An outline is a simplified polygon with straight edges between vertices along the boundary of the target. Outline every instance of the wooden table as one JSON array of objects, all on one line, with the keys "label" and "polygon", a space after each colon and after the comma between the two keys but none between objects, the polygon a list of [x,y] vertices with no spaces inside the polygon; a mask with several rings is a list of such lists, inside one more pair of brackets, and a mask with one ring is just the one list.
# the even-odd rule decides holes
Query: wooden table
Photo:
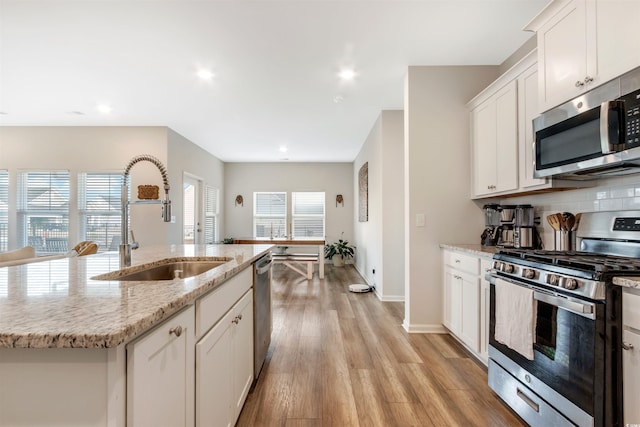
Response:
[{"label": "wooden table", "polygon": [[[291,239],[266,239],[240,238],[233,241],[236,244],[271,244],[279,246],[318,246],[318,255],[317,260],[319,268],[319,278],[324,279],[324,252],[325,240]],[[288,267],[311,280],[308,267],[306,272],[299,270],[290,264],[291,261],[296,262],[312,263],[313,260],[303,254],[290,254],[286,257],[274,256],[274,262],[284,263]]]}]

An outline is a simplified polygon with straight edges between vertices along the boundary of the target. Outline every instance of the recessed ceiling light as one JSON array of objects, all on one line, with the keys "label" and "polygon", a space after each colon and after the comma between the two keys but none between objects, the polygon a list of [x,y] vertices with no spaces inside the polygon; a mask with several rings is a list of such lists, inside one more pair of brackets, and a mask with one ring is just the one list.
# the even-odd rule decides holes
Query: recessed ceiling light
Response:
[{"label": "recessed ceiling light", "polygon": [[284,153],[288,151],[287,147],[285,146],[280,146],[279,149],[280,152]]},{"label": "recessed ceiling light", "polygon": [[214,74],[209,70],[204,69],[200,69],[199,71],[198,69],[197,75],[200,79],[205,80],[210,80],[213,78]]},{"label": "recessed ceiling light", "polygon": [[342,80],[352,80],[354,79],[356,74],[354,70],[352,69],[344,69],[340,71],[339,76]]},{"label": "recessed ceiling light", "polygon": [[109,114],[112,110],[110,106],[105,104],[101,104],[97,106],[97,109],[100,113],[105,114]]}]

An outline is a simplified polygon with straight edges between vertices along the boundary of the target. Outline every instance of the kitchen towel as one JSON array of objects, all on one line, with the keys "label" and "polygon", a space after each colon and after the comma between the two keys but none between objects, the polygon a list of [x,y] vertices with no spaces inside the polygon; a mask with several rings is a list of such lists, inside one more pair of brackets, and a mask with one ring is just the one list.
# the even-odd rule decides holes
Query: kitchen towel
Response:
[{"label": "kitchen towel", "polygon": [[536,317],[537,304],[531,289],[496,278],[495,289],[495,339],[521,354],[529,360],[534,360],[533,345],[535,341]]}]

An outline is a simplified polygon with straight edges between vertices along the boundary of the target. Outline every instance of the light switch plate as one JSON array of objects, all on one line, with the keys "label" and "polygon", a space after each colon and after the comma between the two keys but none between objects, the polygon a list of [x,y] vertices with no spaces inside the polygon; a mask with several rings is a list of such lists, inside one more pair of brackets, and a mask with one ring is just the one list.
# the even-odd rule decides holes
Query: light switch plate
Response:
[{"label": "light switch plate", "polygon": [[424,227],[425,225],[425,214],[419,213],[421,214],[416,214],[416,226],[419,227]]}]

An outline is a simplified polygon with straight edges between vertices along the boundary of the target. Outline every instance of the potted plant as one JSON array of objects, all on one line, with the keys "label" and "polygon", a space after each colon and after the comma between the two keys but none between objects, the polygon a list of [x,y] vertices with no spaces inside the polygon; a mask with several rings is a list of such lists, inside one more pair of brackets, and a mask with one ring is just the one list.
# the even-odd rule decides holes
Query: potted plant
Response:
[{"label": "potted plant", "polygon": [[355,246],[351,246],[347,240],[339,239],[338,242],[333,242],[335,243],[325,245],[325,258],[329,259],[333,261],[334,266],[339,267],[344,266],[345,260],[354,256]]}]

